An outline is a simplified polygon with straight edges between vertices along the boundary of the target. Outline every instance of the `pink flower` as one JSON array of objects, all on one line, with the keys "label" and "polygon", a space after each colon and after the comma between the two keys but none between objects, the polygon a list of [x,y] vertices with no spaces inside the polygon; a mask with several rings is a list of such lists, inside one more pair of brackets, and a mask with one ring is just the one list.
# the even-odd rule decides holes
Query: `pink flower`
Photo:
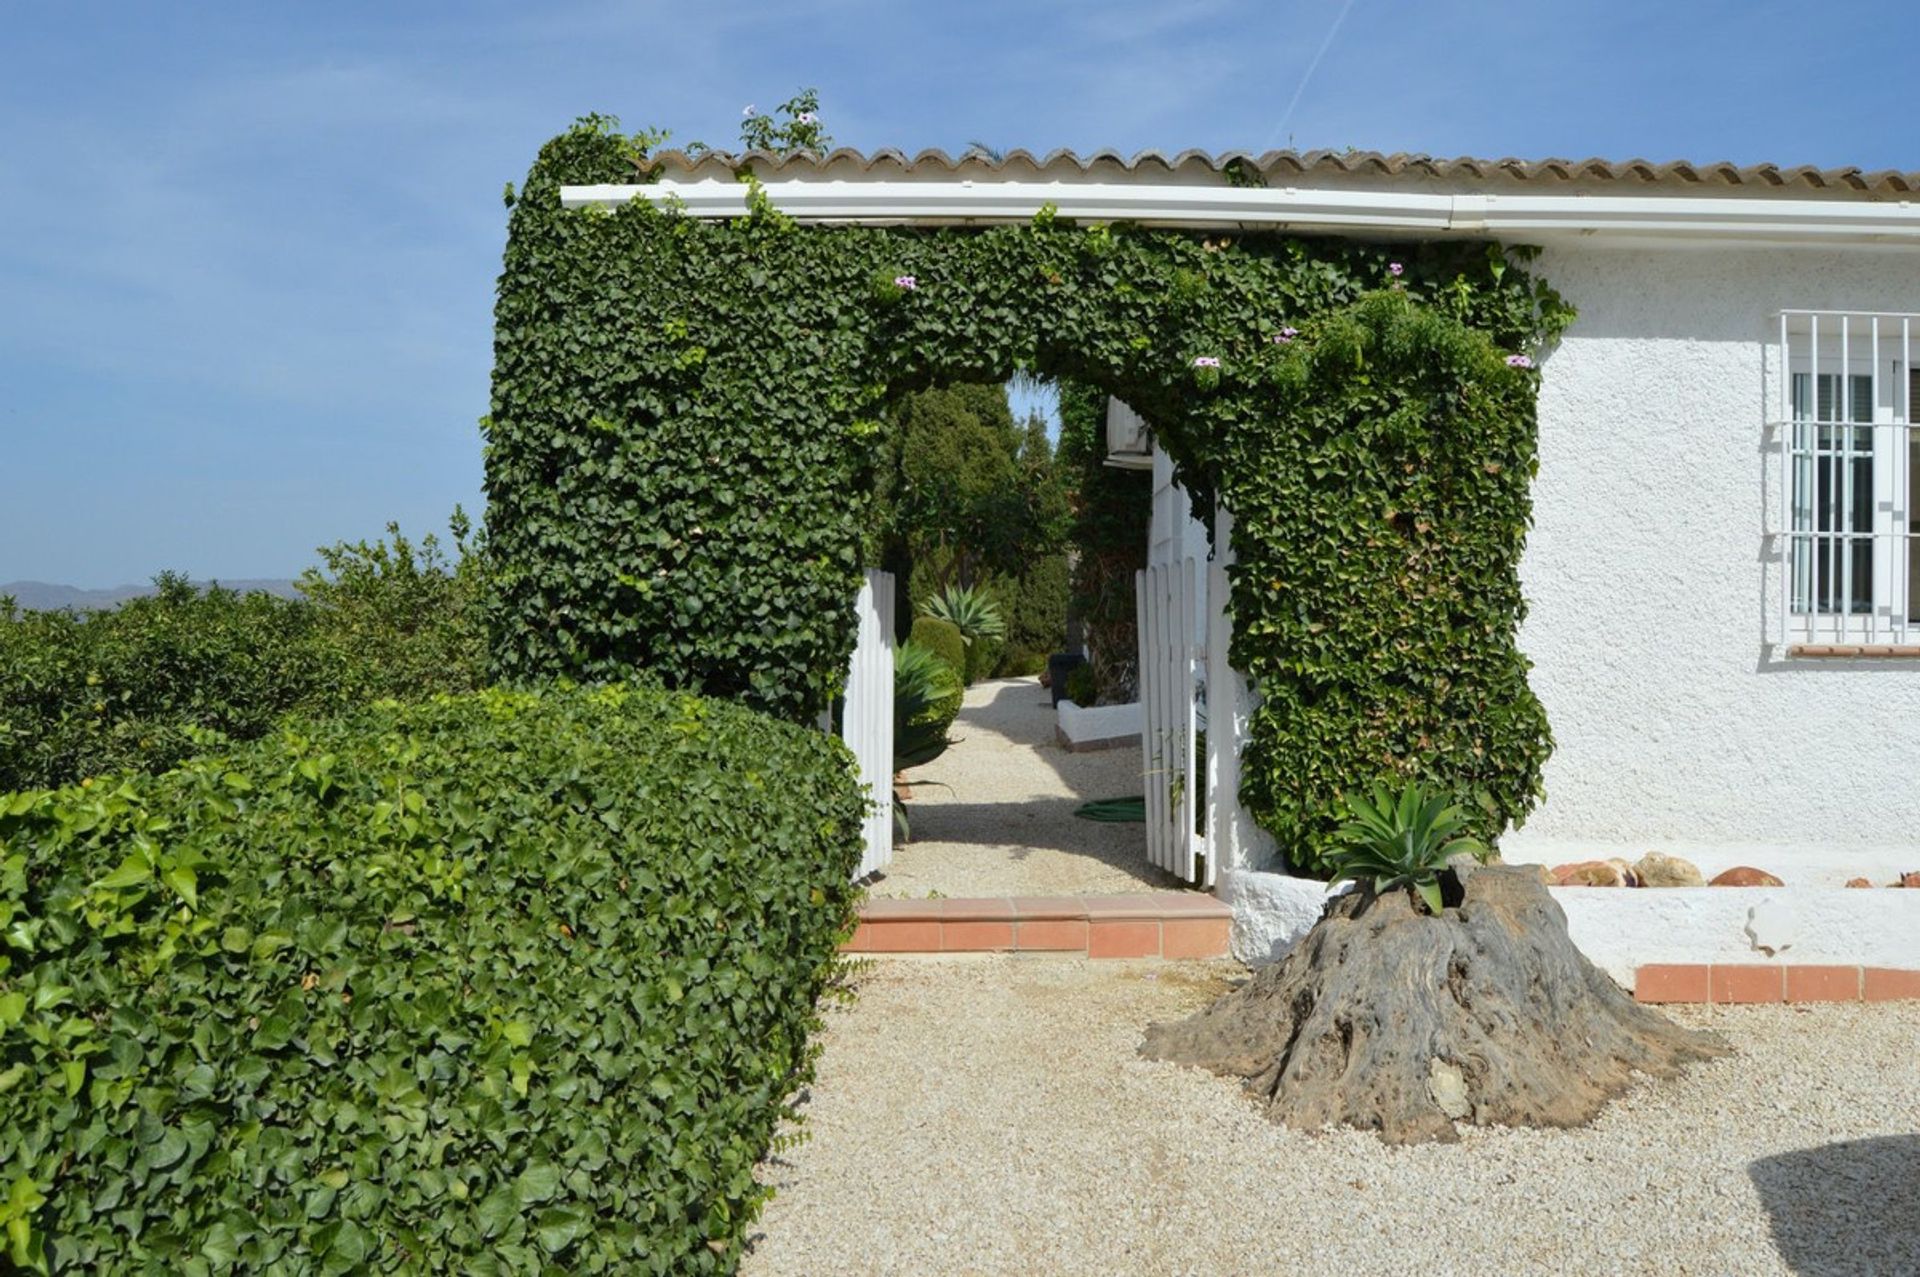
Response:
[{"label": "pink flower", "polygon": [[912,275],[901,275],[894,278],[894,285],[903,290],[911,291],[917,289],[917,278]]},{"label": "pink flower", "polygon": [[1298,334],[1298,330],[1289,326],[1281,329],[1272,339],[1275,343],[1282,344],[1290,343]]},{"label": "pink flower", "polygon": [[1404,267],[1402,263],[1398,262],[1391,262],[1388,267],[1389,271],[1393,276],[1398,277],[1402,275],[1404,271]]},{"label": "pink flower", "polygon": [[816,113],[809,111],[800,113],[795,117],[797,123],[810,125],[816,123],[818,118]]},{"label": "pink flower", "polygon": [[1510,367],[1526,369],[1534,366],[1530,357],[1524,354],[1515,354],[1507,357],[1505,363]]},{"label": "pink flower", "polygon": [[1193,366],[1197,368],[1217,368],[1221,367],[1221,361],[1218,357],[1200,356],[1193,359]]},{"label": "pink flower", "polygon": [[752,117],[756,112],[756,107],[752,104],[748,104],[743,108],[742,113],[743,118]]}]

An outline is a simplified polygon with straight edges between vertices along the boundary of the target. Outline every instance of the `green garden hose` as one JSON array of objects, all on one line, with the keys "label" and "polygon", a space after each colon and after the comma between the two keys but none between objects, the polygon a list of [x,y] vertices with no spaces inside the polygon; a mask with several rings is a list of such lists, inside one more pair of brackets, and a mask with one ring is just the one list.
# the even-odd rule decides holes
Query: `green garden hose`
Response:
[{"label": "green garden hose", "polygon": [[1089,820],[1110,823],[1145,823],[1144,796],[1134,796],[1108,799],[1089,802],[1076,809],[1074,816]]}]

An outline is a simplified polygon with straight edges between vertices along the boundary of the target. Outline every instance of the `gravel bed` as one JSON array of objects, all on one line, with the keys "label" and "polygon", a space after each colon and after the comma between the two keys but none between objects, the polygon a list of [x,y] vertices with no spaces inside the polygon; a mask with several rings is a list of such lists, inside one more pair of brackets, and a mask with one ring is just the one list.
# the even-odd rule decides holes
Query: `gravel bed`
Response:
[{"label": "gravel bed", "polygon": [[909,808],[913,840],[896,847],[891,867],[871,887],[874,896],[893,897],[1095,894],[1178,889],[1183,884],[1147,864],[1142,824],[1103,824],[1076,818],[1071,813],[1085,801],[1141,794],[1142,779],[1139,747],[1074,753],[1057,745],[1050,693],[1031,678],[984,681],[968,689],[953,734],[957,741],[938,760],[908,773],[915,789]]},{"label": "gravel bed", "polygon": [[1738,1052],[1674,1080],[1645,1082],[1587,1128],[1571,1131],[1469,1130],[1458,1145],[1394,1149],[1356,1131],[1295,1132],[1266,1121],[1234,1082],[1135,1056],[1143,1024],[1195,1010],[1243,972],[1228,963],[1108,963],[1012,956],[880,960],[860,975],[858,1001],[829,1011],[819,1078],[804,1109],[810,1139],[760,1172],[777,1189],[741,1271],[750,1274],[1453,1274],[1920,1274],[1920,1004],[1680,1009],[1676,1018],[1725,1032]]}]

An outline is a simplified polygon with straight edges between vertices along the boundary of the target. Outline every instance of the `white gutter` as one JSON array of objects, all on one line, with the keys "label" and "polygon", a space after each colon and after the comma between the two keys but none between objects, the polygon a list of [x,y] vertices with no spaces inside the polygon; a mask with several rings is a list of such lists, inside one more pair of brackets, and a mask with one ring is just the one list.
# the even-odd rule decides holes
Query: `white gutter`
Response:
[{"label": "white gutter", "polygon": [[[1050,203],[1062,218],[1093,222],[1125,221],[1160,226],[1269,228],[1541,240],[1602,235],[1657,239],[1920,242],[1920,209],[1905,201],[1667,196],[1438,194],[1368,190],[1036,182],[788,180],[761,184],[774,206],[800,221],[827,223],[876,224],[980,224],[1025,222]],[[749,189],[743,182],[707,181],[561,187],[562,207],[616,206],[637,198],[678,205],[687,215],[704,219],[745,216]]]}]

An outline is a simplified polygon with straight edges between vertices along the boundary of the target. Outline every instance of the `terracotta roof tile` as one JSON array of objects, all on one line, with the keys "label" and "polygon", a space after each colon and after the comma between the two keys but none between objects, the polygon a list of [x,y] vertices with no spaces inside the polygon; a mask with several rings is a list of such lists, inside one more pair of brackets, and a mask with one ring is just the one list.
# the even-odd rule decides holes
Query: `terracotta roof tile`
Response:
[{"label": "terracotta roof tile", "polygon": [[1494,188],[1522,185],[1544,188],[1610,186],[1628,192],[1669,190],[1702,193],[1856,196],[1869,199],[1900,199],[1920,190],[1920,172],[1764,164],[1744,166],[1718,162],[1583,159],[1443,158],[1418,154],[1323,150],[1213,153],[1187,149],[1171,155],[1145,150],[1129,157],[1111,149],[1082,154],[1058,149],[1039,156],[1020,148],[995,157],[975,150],[956,156],[931,148],[910,156],[892,147],[867,153],[840,147],[823,155],[752,150],[737,153],[664,151],[646,162],[653,173],[681,178],[726,177],[745,167],[766,178],[964,179],[968,178],[1098,180],[1102,175],[1166,177],[1181,181],[1224,183],[1228,166],[1236,163],[1274,185],[1300,178],[1367,183],[1419,182]]}]

